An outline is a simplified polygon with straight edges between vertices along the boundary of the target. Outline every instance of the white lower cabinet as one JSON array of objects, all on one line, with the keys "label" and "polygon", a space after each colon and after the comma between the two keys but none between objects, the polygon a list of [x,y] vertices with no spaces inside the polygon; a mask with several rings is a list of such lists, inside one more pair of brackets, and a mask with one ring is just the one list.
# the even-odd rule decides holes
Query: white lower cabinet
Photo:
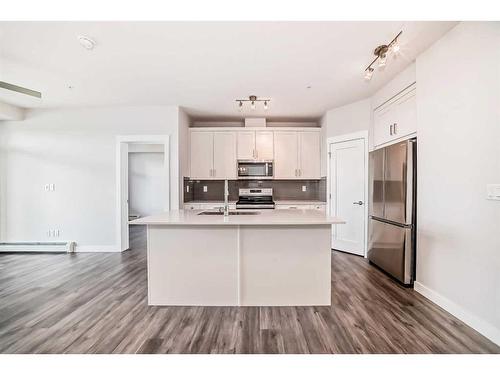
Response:
[{"label": "white lower cabinet", "polygon": [[417,129],[416,102],[416,84],[413,84],[379,107],[374,110],[373,137],[373,142],[375,148],[412,135],[416,133]]},{"label": "white lower cabinet", "polygon": [[283,204],[277,203],[275,207],[277,209],[309,209],[313,210],[326,211],[326,204],[311,204],[305,203],[307,204],[301,203],[300,202],[296,204]]},{"label": "white lower cabinet", "polygon": [[[185,203],[183,208],[186,210],[209,210],[220,209],[224,207],[224,203],[215,203],[211,202],[213,203]],[[236,209],[236,204],[234,203],[230,203],[229,205],[229,209]]]},{"label": "white lower cabinet", "polygon": [[[310,209],[322,211],[326,211],[326,204],[317,204],[303,203],[299,201],[299,202],[295,204],[286,203],[286,204],[277,203],[274,209]],[[211,210],[223,208],[224,204],[219,202],[215,203],[214,202],[208,203],[201,203],[185,203],[183,208],[186,210]],[[236,203],[230,203],[229,206],[230,209],[236,209]]]}]

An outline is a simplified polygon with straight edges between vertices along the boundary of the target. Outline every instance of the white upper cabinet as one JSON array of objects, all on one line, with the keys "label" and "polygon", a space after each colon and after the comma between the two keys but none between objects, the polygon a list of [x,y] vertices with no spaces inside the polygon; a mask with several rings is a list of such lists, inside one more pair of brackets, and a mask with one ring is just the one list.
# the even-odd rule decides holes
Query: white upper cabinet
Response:
[{"label": "white upper cabinet", "polygon": [[274,160],[274,143],[273,138],[274,140],[273,134],[274,135],[272,131],[256,131],[255,135],[256,153],[256,158],[260,160]]},{"label": "white upper cabinet", "polygon": [[274,134],[274,178],[279,179],[293,179],[298,178],[298,149],[299,151],[297,132],[293,131],[276,131]]},{"label": "white upper cabinet", "polygon": [[255,131],[238,131],[237,134],[237,155],[238,160],[251,160],[255,159]]},{"label": "white upper cabinet", "polygon": [[190,130],[190,179],[237,179],[237,160],[272,160],[274,164],[274,179],[320,179],[320,129],[309,128],[293,129],[289,128],[276,130],[240,129],[235,128],[226,130],[220,128],[212,130],[198,128]]},{"label": "white upper cabinet", "polygon": [[190,152],[190,178],[195,179],[236,179],[236,136],[235,132],[224,131],[218,132],[196,131],[191,131]]},{"label": "white upper cabinet", "polygon": [[400,139],[409,137],[416,134],[417,128],[416,105],[416,85],[413,84],[382,105],[375,109],[374,113],[373,134],[373,143],[375,147],[387,144]]},{"label": "white upper cabinet", "polygon": [[190,141],[190,177],[194,179],[206,179],[212,177],[213,161],[213,132],[196,131],[192,131]]},{"label": "white upper cabinet", "polygon": [[271,160],[274,158],[273,141],[273,131],[237,131],[238,150],[237,155],[239,160]]},{"label": "white upper cabinet", "polygon": [[274,134],[274,162],[275,178],[280,179],[320,179],[320,133],[317,131],[276,131]]},{"label": "white upper cabinet", "polygon": [[298,158],[299,162],[298,174],[300,178],[311,179],[320,179],[320,132],[309,132],[305,131],[298,133],[299,139],[299,154]]},{"label": "white upper cabinet", "polygon": [[234,179],[237,177],[236,144],[236,134],[233,132],[213,132],[213,139],[214,148],[213,155],[213,168],[212,177],[219,179]]}]

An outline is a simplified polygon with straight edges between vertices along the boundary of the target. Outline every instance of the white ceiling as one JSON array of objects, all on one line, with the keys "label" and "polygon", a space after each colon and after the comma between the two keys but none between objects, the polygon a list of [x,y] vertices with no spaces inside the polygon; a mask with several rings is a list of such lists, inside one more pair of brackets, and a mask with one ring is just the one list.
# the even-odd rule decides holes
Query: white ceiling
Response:
[{"label": "white ceiling", "polygon": [[[263,115],[269,118],[317,118],[327,110],[369,96],[415,59],[415,57],[457,23],[451,22],[143,22],[0,22],[0,80],[42,91],[42,100],[0,89],[0,101],[27,108],[41,107],[46,108],[115,105],[180,105],[195,117],[216,117],[239,118],[251,115]],[[372,52],[375,46],[388,42],[402,29],[402,57],[389,61],[385,71],[375,71],[372,81],[366,83],[363,78],[363,71],[373,58]],[[238,111],[234,100],[253,94],[272,99],[269,111]],[[77,41],[77,35],[85,35],[94,39],[98,44],[93,51],[85,50]]]}]

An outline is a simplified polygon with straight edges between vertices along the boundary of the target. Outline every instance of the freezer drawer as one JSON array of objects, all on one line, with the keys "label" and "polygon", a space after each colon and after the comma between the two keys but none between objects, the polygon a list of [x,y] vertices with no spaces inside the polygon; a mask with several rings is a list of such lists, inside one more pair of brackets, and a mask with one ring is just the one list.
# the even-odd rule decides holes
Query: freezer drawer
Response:
[{"label": "freezer drawer", "polygon": [[403,283],[408,285],[412,283],[414,279],[413,270],[414,252],[412,231],[412,227],[404,227],[370,218],[369,230],[368,259],[373,263],[396,278]]}]

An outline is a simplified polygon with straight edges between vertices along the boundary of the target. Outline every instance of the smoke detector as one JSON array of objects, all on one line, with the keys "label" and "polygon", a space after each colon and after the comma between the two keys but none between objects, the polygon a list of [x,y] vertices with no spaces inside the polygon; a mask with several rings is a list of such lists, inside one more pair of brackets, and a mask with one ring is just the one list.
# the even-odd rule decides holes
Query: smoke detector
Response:
[{"label": "smoke detector", "polygon": [[80,44],[81,45],[88,50],[92,50],[95,47],[96,43],[95,41],[90,38],[86,36],[80,35],[81,36],[77,36],[77,38]]}]

